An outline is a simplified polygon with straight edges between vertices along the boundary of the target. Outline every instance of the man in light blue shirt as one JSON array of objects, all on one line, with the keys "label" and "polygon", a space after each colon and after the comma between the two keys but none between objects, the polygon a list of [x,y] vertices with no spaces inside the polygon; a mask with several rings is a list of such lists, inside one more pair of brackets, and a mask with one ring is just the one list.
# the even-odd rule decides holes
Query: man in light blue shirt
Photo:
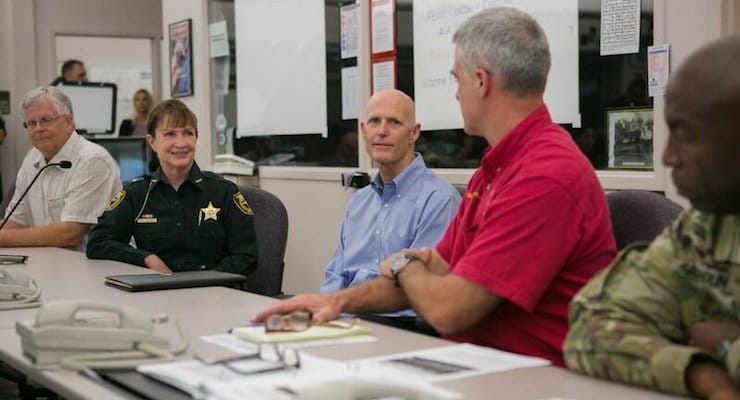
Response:
[{"label": "man in light blue shirt", "polygon": [[[420,154],[414,153],[414,145],[420,134],[420,124],[415,121],[414,100],[399,90],[386,90],[375,93],[368,102],[366,120],[361,122],[361,128],[367,152],[376,163],[379,172],[370,185],[358,191],[348,205],[340,232],[338,246],[326,269],[325,280],[321,288],[322,293],[337,291],[378,277],[380,262],[402,249],[434,246],[442,236],[460,204],[460,195],[454,187],[427,169]],[[397,316],[416,316],[410,309],[390,315]]]}]

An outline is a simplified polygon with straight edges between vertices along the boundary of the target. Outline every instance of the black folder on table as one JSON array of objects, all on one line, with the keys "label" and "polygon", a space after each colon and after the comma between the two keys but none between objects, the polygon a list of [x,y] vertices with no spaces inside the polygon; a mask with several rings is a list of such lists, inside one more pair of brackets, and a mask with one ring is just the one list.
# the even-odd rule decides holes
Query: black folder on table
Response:
[{"label": "black folder on table", "polygon": [[112,275],[106,277],[105,283],[120,289],[133,292],[197,287],[210,286],[224,286],[235,287],[245,281],[246,277],[242,275],[211,270],[199,270],[195,271],[177,272],[170,275],[153,273],[141,274]]},{"label": "black folder on table", "polygon": [[161,382],[132,370],[106,370],[97,372],[101,378],[110,383],[125,390],[126,392],[134,395],[138,398],[149,400],[159,400],[163,399],[174,400],[193,400],[190,395],[178,389]]}]

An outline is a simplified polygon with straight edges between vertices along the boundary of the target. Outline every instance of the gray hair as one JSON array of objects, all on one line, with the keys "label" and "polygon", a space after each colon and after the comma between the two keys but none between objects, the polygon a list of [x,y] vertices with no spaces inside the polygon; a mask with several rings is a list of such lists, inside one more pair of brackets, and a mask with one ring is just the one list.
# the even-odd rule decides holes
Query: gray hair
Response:
[{"label": "gray hair", "polygon": [[544,92],[551,61],[547,39],[540,25],[529,15],[517,9],[509,7],[495,7],[482,10],[468,19],[458,28],[453,37],[460,60],[468,72],[472,72],[476,66],[480,66],[501,81],[502,87],[506,90],[521,96],[531,94],[539,94]]},{"label": "gray hair", "polygon": [[43,99],[49,99],[52,103],[57,113],[61,115],[64,114],[68,114],[73,115],[73,110],[71,102],[67,96],[60,90],[56,87],[52,86],[43,86],[31,90],[25,94],[20,105],[23,111],[26,111],[29,107]]}]

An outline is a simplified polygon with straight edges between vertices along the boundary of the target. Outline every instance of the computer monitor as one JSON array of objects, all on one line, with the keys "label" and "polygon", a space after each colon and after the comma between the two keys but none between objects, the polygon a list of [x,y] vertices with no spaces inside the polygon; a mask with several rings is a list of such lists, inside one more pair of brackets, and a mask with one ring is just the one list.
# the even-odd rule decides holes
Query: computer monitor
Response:
[{"label": "computer monitor", "polygon": [[72,105],[76,129],[81,133],[89,134],[115,136],[117,131],[115,126],[116,116],[116,97],[117,88],[115,84],[109,83],[63,83],[57,87],[70,98]]},{"label": "computer monitor", "polygon": [[105,148],[118,163],[120,170],[122,182],[127,182],[132,179],[146,175],[148,170],[148,159],[147,144],[145,138],[141,137],[128,137],[126,138],[95,138],[91,140]]}]

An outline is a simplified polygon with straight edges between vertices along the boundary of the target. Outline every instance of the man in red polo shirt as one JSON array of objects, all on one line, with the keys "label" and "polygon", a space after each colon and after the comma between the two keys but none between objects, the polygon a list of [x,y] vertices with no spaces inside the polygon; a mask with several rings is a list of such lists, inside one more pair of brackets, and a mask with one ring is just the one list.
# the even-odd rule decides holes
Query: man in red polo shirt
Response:
[{"label": "man in red polo shirt", "polygon": [[458,80],[457,94],[467,134],[485,138],[490,146],[471,180],[458,212],[435,249],[411,249],[392,256],[381,265],[382,278],[324,296],[302,295],[277,304],[254,317],[257,322],[272,314],[302,309],[310,311],[317,322],[333,319],[341,312],[384,312],[411,307],[444,337],[548,359],[557,365],[563,365],[561,347],[567,331],[568,303],[581,286],[596,272],[611,262],[616,253],[605,195],[589,162],[564,130],[552,122],[542,98],[551,61],[544,31],[531,16],[512,8],[500,7],[482,10],[462,24],[453,37],[456,49],[452,73]]}]

